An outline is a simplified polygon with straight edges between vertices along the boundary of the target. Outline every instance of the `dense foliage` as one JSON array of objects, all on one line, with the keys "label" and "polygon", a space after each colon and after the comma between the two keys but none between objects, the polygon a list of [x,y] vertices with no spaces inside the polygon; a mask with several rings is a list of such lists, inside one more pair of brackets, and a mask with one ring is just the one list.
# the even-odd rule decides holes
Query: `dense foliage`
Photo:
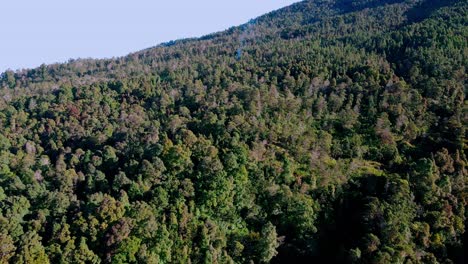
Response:
[{"label": "dense foliage", "polygon": [[316,260],[328,263],[462,263],[464,258],[467,194],[466,124],[467,120],[466,79],[468,27],[466,0],[310,0],[265,15],[242,26],[201,38],[171,42],[121,58],[105,60],[75,60],[65,64],[47,65],[32,70],[8,71],[1,75],[0,92],[0,263],[240,263],[251,262],[298,263]]}]

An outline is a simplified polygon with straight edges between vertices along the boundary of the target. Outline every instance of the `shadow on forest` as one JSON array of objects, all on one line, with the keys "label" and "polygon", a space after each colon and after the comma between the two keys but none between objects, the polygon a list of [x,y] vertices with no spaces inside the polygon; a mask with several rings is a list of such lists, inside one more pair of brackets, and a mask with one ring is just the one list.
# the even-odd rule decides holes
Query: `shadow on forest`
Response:
[{"label": "shadow on forest", "polygon": [[435,12],[439,9],[448,6],[452,5],[458,1],[455,0],[433,0],[429,1],[423,1],[423,2],[419,4],[414,6],[410,9],[405,14],[408,19],[408,23],[416,23],[421,21],[429,17]]},{"label": "shadow on forest", "polygon": [[360,11],[367,8],[374,8],[382,6],[387,5],[404,2],[404,0],[362,0],[358,1],[352,0],[345,0],[341,1],[337,1],[333,7],[335,9],[342,10],[341,14],[343,14],[353,12]]}]

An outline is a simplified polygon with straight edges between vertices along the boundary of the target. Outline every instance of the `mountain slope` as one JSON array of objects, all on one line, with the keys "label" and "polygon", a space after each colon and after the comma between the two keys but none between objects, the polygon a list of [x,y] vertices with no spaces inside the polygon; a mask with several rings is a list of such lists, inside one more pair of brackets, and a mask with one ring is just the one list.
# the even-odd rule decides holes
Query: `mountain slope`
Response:
[{"label": "mountain slope", "polygon": [[361,263],[463,263],[466,219],[466,128],[467,2],[434,0],[317,0],[304,1],[255,19],[244,25],[196,39],[177,40],[119,58],[102,60],[80,59],[64,64],[44,65],[36,69],[2,73],[0,85],[0,262],[25,263],[160,263],[294,262]]}]

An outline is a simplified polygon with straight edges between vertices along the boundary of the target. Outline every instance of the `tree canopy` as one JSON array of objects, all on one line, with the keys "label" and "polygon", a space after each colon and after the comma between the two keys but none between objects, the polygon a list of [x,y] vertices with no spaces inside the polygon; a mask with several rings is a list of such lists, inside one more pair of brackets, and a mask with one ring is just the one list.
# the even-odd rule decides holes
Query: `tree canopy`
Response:
[{"label": "tree canopy", "polygon": [[301,2],[257,18],[244,25],[197,39],[187,39],[170,42],[120,58],[100,60],[82,59],[27,70],[7,71],[0,75],[0,263],[309,263],[314,260],[329,263],[461,263],[465,262],[467,185],[466,129],[467,125],[466,74],[468,49],[467,2],[460,0],[311,0]]}]

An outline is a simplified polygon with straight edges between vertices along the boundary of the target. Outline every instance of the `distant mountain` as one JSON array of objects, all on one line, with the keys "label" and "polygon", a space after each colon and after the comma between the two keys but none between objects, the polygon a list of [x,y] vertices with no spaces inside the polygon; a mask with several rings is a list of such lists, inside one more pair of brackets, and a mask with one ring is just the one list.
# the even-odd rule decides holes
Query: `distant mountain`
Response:
[{"label": "distant mountain", "polygon": [[252,20],[243,25],[196,39],[176,40],[118,58],[101,60],[79,59],[63,64],[44,65],[35,69],[3,72],[0,76],[0,263],[312,263],[465,263],[467,188],[467,78],[468,2],[464,0],[311,0],[297,3]]}]

